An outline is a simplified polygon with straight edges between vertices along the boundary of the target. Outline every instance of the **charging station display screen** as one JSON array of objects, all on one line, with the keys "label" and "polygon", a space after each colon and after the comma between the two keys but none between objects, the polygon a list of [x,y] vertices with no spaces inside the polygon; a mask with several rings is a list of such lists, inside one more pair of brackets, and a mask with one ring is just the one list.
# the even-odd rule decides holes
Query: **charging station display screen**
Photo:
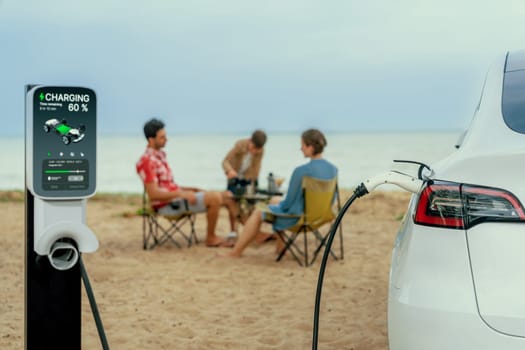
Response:
[{"label": "charging station display screen", "polygon": [[93,90],[79,87],[55,87],[45,86],[36,88],[32,95],[32,177],[34,193],[40,196],[58,198],[85,197],[94,193],[96,184],[96,96]]}]

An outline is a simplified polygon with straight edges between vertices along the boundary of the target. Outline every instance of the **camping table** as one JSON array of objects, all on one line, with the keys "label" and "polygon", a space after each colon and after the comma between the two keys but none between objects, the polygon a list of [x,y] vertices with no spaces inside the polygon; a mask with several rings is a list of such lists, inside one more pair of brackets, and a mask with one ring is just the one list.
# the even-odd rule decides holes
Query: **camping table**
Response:
[{"label": "camping table", "polygon": [[272,196],[282,195],[282,192],[269,192],[265,190],[257,190],[257,192],[253,194],[246,194],[234,195],[233,198],[237,201],[239,209],[238,213],[237,218],[241,224],[244,224],[247,219],[252,212],[255,208],[257,203],[262,202],[268,203]]}]

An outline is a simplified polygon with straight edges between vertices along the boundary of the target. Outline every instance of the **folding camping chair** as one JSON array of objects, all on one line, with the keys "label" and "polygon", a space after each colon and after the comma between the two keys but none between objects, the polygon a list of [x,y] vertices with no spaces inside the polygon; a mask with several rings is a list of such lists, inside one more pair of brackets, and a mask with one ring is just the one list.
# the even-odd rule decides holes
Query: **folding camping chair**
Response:
[{"label": "folding camping chair", "polygon": [[[144,189],[142,204],[143,228],[143,249],[146,250],[162,245],[167,242],[171,242],[181,249],[181,244],[175,239],[175,235],[180,235],[186,242],[189,248],[194,242],[197,245],[198,241],[195,230],[195,214],[189,211],[186,211],[178,215],[164,215],[158,214],[151,206],[146,192]],[[187,201],[184,202],[187,210]]]},{"label": "folding camping chair", "polygon": [[[340,210],[340,197],[336,178],[329,180],[324,180],[311,177],[304,177],[302,182],[304,201],[304,208],[303,213],[298,215],[280,214],[271,213],[276,217],[295,217],[299,218],[298,222],[293,226],[281,231],[276,232],[284,242],[285,246],[275,261],[279,261],[288,250],[301,266],[310,266],[315,260],[320,251],[325,247],[330,229],[327,229],[325,235],[319,230],[322,226],[333,222],[335,218],[335,210]],[[334,259],[338,260],[344,258],[342,227],[340,224],[338,233],[339,241],[339,253],[338,255],[330,248],[330,253]],[[314,242],[315,249],[310,260],[308,254],[309,245],[308,236],[311,233],[315,239]],[[304,248],[301,249],[296,243],[296,239],[303,233]]]}]

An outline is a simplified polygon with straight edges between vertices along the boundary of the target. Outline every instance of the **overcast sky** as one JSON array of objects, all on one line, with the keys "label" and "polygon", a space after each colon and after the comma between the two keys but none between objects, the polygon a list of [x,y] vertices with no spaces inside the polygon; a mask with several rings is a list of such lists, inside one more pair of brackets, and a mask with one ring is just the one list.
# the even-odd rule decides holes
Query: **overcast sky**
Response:
[{"label": "overcast sky", "polygon": [[98,93],[99,134],[139,134],[145,120],[153,116],[163,119],[172,133],[246,132],[261,126],[271,132],[301,131],[309,126],[328,131],[441,130],[462,129],[470,119],[479,95],[486,70],[493,61],[507,50],[525,48],[525,2],[521,0],[439,0],[310,0],[219,0],[154,1],[110,0],[72,1],[0,0],[0,102],[2,106],[0,135],[24,135],[24,85],[30,83],[91,87]]}]

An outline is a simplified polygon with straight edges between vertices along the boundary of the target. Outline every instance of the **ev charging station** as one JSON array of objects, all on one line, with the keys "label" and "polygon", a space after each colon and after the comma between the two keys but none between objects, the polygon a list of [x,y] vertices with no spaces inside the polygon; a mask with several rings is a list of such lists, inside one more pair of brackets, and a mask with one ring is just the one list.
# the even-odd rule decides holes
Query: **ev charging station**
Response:
[{"label": "ev charging station", "polygon": [[25,349],[81,349],[81,273],[80,254],[98,250],[98,240],[86,223],[86,199],[94,194],[96,189],[96,167],[97,137],[96,96],[93,90],[81,87],[27,85],[25,91],[26,113],[25,147],[25,162],[26,203],[25,212]]}]

